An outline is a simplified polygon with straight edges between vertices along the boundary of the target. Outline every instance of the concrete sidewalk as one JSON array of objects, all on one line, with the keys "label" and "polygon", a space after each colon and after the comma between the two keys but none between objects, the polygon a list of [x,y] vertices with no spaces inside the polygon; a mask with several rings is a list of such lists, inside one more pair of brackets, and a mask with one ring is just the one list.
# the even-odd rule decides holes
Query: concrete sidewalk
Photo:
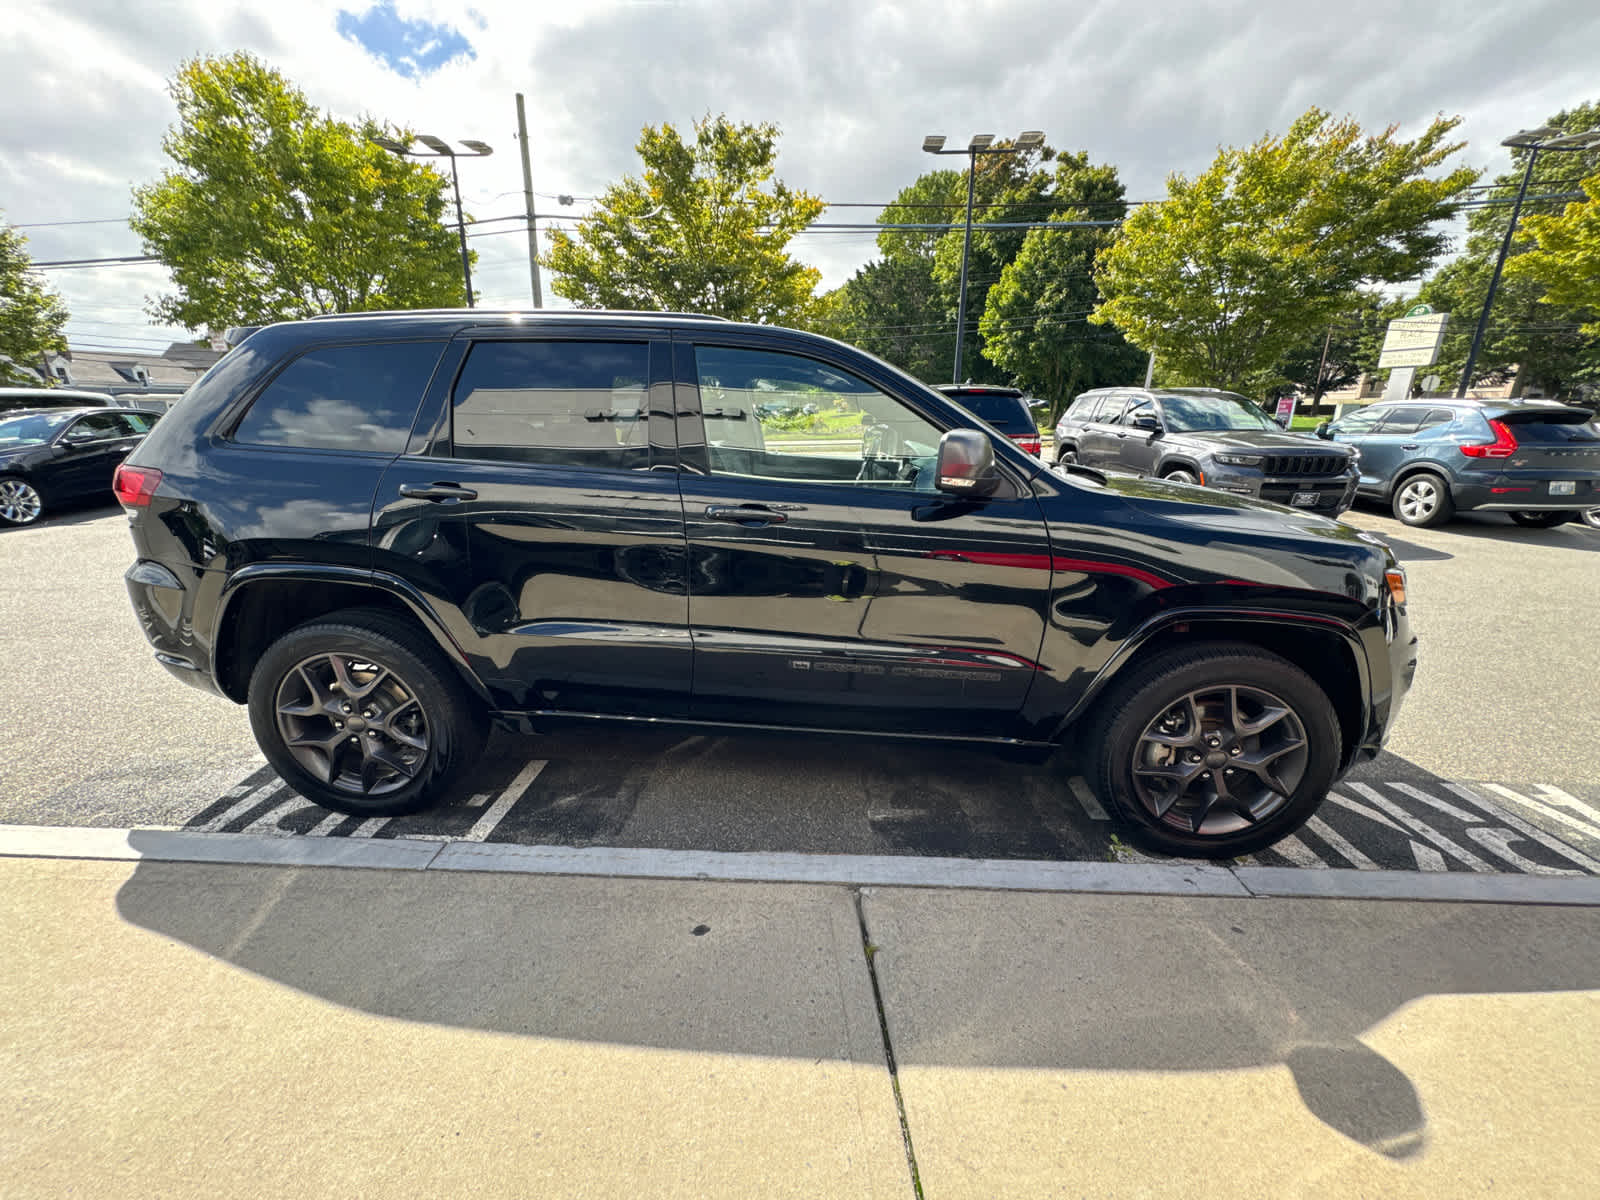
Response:
[{"label": "concrete sidewalk", "polygon": [[1061,894],[278,866],[1,858],[0,1176],[6,1196],[914,1196],[912,1165],[926,1197],[1208,1195],[1593,1196],[1599,1176],[1600,922],[1594,909],[1454,903]]}]

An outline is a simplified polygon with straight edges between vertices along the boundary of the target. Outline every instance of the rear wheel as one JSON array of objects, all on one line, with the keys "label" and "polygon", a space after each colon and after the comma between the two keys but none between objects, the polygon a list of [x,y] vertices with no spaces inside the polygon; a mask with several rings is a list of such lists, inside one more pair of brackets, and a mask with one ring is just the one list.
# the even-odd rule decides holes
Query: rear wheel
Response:
[{"label": "rear wheel", "polygon": [[42,496],[30,482],[14,476],[0,476],[0,523],[15,525],[25,525],[37,522],[43,511]]},{"label": "rear wheel", "polygon": [[1396,489],[1391,500],[1391,508],[1396,518],[1412,527],[1434,527],[1448,522],[1454,516],[1454,505],[1449,486],[1443,478],[1428,471],[1407,477]]},{"label": "rear wheel", "polygon": [[485,723],[473,699],[434,646],[409,624],[382,610],[345,610],[291,630],[272,644],[254,668],[248,691],[249,714],[257,741],[270,763],[297,792],[324,807],[351,814],[392,816],[416,811],[444,801],[477,759],[485,737]]},{"label": "rear wheel", "polygon": [[1326,694],[1307,674],[1288,661],[1249,645],[1219,643],[1166,652],[1138,668],[1109,695],[1089,737],[1091,779],[1104,804],[1132,827],[1136,839],[1165,853],[1222,858],[1261,850],[1297,829],[1321,804],[1338,768],[1342,746],[1339,720]]},{"label": "rear wheel", "polygon": [[1552,528],[1573,519],[1575,514],[1569,511],[1531,510],[1533,511],[1512,511],[1507,514],[1515,524],[1528,528]]},{"label": "rear wheel", "polygon": [[1580,521],[1591,528],[1600,529],[1600,508],[1591,508],[1581,512],[1579,516]]}]

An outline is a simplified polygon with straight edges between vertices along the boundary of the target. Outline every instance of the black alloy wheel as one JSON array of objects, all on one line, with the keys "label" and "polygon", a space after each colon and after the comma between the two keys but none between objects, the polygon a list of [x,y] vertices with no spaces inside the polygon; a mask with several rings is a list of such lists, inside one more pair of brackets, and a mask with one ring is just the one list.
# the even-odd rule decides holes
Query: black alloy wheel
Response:
[{"label": "black alloy wheel", "polygon": [[1300,667],[1252,645],[1216,643],[1169,651],[1136,668],[1105,700],[1087,743],[1092,748],[1089,774],[1103,801],[1129,825],[1138,840],[1165,853],[1224,858],[1265,848],[1298,828],[1318,807],[1332,783],[1342,751],[1339,721],[1326,694]]},{"label": "black alloy wheel", "polygon": [[43,511],[43,503],[40,494],[34,486],[26,480],[13,476],[0,476],[0,523],[15,525],[25,525],[37,522]]},{"label": "black alloy wheel", "polygon": [[1507,514],[1516,525],[1527,528],[1552,528],[1572,520],[1575,514],[1570,511],[1530,510],[1528,511],[1512,511]]},{"label": "black alloy wheel", "polygon": [[380,610],[357,609],[336,613],[287,632],[269,647],[252,672],[248,700],[252,728],[267,760],[298,793],[326,808],[359,815],[401,815],[445,801],[477,758],[487,731],[479,708],[448,663],[422,633],[399,616]]}]

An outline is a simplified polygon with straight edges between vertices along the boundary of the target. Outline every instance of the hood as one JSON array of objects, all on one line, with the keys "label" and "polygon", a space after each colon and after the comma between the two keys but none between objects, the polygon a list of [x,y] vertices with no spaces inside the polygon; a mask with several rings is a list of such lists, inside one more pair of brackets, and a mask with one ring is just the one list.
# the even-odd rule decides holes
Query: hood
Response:
[{"label": "hood", "polygon": [[1174,432],[1166,435],[1170,438],[1191,438],[1199,440],[1210,446],[1222,446],[1284,454],[1299,454],[1321,452],[1338,457],[1350,457],[1349,447],[1314,437],[1280,431],[1258,430],[1218,430],[1187,433]]}]

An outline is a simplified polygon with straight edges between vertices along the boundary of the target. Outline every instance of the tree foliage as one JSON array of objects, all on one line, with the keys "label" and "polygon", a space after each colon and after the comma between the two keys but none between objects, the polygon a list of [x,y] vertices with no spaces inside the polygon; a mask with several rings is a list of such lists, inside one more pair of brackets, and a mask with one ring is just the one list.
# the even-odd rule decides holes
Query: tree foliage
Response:
[{"label": "tree foliage", "polygon": [[[1002,267],[998,281],[988,290],[980,324],[984,355],[1025,389],[1050,402],[1050,424],[1070,397],[1095,386],[1134,382],[1144,359],[1116,330],[1089,325],[1087,318],[1100,300],[1092,274],[1097,254],[1115,240],[1115,229],[1104,225],[1069,229],[1034,228],[1026,231],[1014,257]],[[1049,197],[1051,222],[1118,220],[1125,214],[1124,189],[1113,166],[1091,166],[1086,154],[1059,156]]]},{"label": "tree foliage", "polygon": [[1356,383],[1362,375],[1375,372],[1389,321],[1403,315],[1413,301],[1408,299],[1387,299],[1378,292],[1361,288],[1346,297],[1335,316],[1324,326],[1289,348],[1275,367],[1276,378],[1260,389],[1268,395],[1299,393],[1313,399],[1313,411],[1319,411],[1321,396]]},{"label": "tree foliage", "polygon": [[[1600,385],[1600,330],[1585,331],[1583,324],[1592,318],[1582,303],[1549,295],[1541,272],[1524,270],[1519,262],[1537,243],[1530,233],[1540,227],[1544,214],[1561,213],[1567,202],[1559,198],[1580,191],[1580,179],[1600,173],[1600,151],[1542,153],[1535,159],[1526,202],[1475,365],[1473,384],[1504,383],[1520,371],[1522,388],[1535,387],[1555,396]],[[1513,200],[1521,184],[1529,151],[1513,148],[1513,170],[1498,176],[1469,214],[1466,250],[1422,286],[1421,298],[1438,310],[1452,313],[1436,371],[1453,386],[1460,377],[1509,221]],[[1600,101],[1553,114],[1545,123],[1570,134],[1600,126]]]},{"label": "tree foliage", "polygon": [[1520,255],[1511,266],[1513,276],[1528,279],[1543,289],[1543,303],[1585,310],[1586,322],[1583,333],[1600,337],[1600,171],[1581,182],[1587,200],[1568,204],[1560,215],[1532,215],[1525,224],[1527,234],[1538,246]]},{"label": "tree foliage", "polygon": [[1157,351],[1167,370],[1219,387],[1246,388],[1273,370],[1292,347],[1315,336],[1361,284],[1405,281],[1422,274],[1448,245],[1439,223],[1453,213],[1453,201],[1478,175],[1464,167],[1435,178],[1426,175],[1462,147],[1446,140],[1460,118],[1437,118],[1415,141],[1400,141],[1392,128],[1368,137],[1352,119],[1335,120],[1315,107],[1296,120],[1282,139],[1268,136],[1243,149],[1223,148],[1210,168],[1192,180],[1173,174],[1166,203],[1141,207],[1123,225],[1122,236],[1099,257],[1099,288],[1106,298],[1092,319],[1117,326],[1136,346]]},{"label": "tree foliage", "polygon": [[132,227],[171,272],[178,291],[151,302],[152,317],[195,330],[300,318],[328,312],[460,305],[465,297],[454,231],[443,225],[449,179],[430,167],[399,158],[368,140],[385,131],[369,119],[357,127],[321,113],[282,75],[247,53],[185,61],[169,86],[179,115],[162,146],[175,165],[154,182],[134,190]]},{"label": "tree foliage", "polygon": [[11,361],[0,361],[0,380],[37,381],[28,369],[46,353],[65,350],[64,326],[69,316],[60,296],[45,285],[33,270],[25,237],[11,227],[0,225],[0,356]]},{"label": "tree foliage", "polygon": [[775,179],[778,126],[735,123],[720,115],[696,121],[692,140],[685,140],[671,124],[645,127],[636,146],[643,172],[607,187],[594,213],[580,222],[576,236],[557,230],[541,263],[556,274],[552,290],[582,307],[698,311],[748,321],[805,325],[811,318],[820,272],[788,256],[788,243],[823,211],[822,200]]}]

